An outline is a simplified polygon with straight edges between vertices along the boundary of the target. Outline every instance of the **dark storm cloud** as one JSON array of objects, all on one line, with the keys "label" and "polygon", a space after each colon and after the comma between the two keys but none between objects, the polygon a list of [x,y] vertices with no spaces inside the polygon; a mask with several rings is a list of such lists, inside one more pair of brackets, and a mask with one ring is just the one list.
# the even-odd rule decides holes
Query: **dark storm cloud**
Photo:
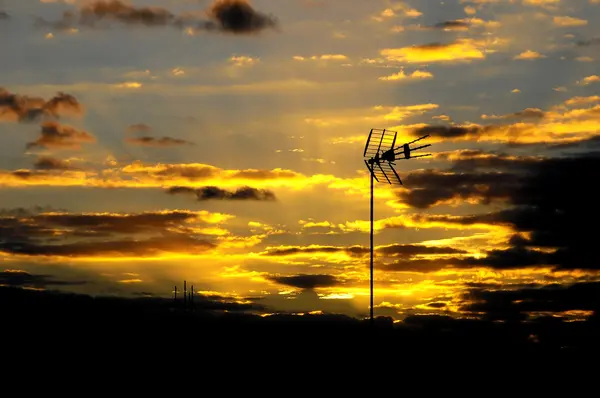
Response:
[{"label": "dark storm cloud", "polygon": [[600,282],[585,282],[569,285],[554,284],[541,287],[512,290],[502,290],[472,289],[463,296],[464,303],[460,309],[467,312],[482,312],[494,319],[516,318],[523,317],[523,313],[534,312],[563,312],[572,310],[595,311],[600,310]]},{"label": "dark storm cloud", "polygon": [[131,144],[136,145],[145,146],[160,147],[164,147],[182,145],[194,145],[191,142],[181,139],[174,138],[170,137],[162,137],[158,138],[147,136],[142,136],[144,137],[127,138],[126,141]]},{"label": "dark storm cloud", "polygon": [[441,302],[433,302],[431,303],[427,303],[426,306],[433,308],[434,308],[438,309],[443,308],[447,306],[447,303]]},{"label": "dark storm cloud", "polygon": [[156,255],[166,252],[184,252],[194,254],[205,252],[216,247],[213,243],[193,238],[183,234],[175,234],[166,236],[144,239],[146,240],[130,239],[91,241],[56,244],[46,244],[35,242],[12,242],[0,241],[0,250],[6,253],[33,256],[63,256],[70,257],[110,255],[143,257]]},{"label": "dark storm cloud", "polygon": [[404,258],[388,263],[383,263],[380,268],[383,270],[393,272],[408,272],[427,273],[451,268],[456,269],[466,269],[486,267],[499,270],[529,268],[544,267],[552,264],[553,258],[552,254],[527,249],[527,248],[517,246],[504,250],[493,250],[485,252],[486,257],[473,257],[469,256],[461,257],[452,257],[428,259],[429,258]]},{"label": "dark storm cloud", "polygon": [[230,32],[235,34],[254,33],[261,31],[268,28],[276,28],[277,22],[274,17],[255,11],[247,0],[216,0],[210,8],[209,14],[216,22],[218,28],[225,32]]},{"label": "dark storm cloud", "polygon": [[[524,128],[518,124],[491,124],[489,125],[470,125],[466,126],[452,125],[428,125],[421,127],[414,128],[411,132],[411,136],[418,137],[425,135],[429,135],[449,141],[458,140],[468,140],[472,139],[477,140],[482,137],[490,136],[491,137],[496,136],[500,133],[504,136],[518,136]],[[490,118],[505,119],[504,115],[499,117],[488,117]]]},{"label": "dark storm cloud", "polygon": [[[484,251],[485,257],[451,257],[430,259],[409,257],[400,259],[389,263],[382,262],[380,269],[392,272],[408,272],[425,273],[438,271],[446,269],[468,269],[485,267],[497,270],[505,270],[529,268],[540,268],[553,267],[557,269],[573,269],[596,270],[600,268],[597,261],[593,262],[585,261],[578,263],[573,263],[571,257],[556,253],[533,250],[524,245],[519,239],[512,239],[509,243],[516,245],[508,249]],[[571,261],[572,265],[568,266],[563,265],[563,261]]]},{"label": "dark storm cloud", "polygon": [[[0,251],[13,254],[53,256],[96,256],[100,255],[145,256],[168,252],[202,253],[215,246],[202,236],[191,236],[183,232],[173,232],[180,226],[189,221],[197,221],[197,214],[177,211],[171,212],[142,213],[126,215],[106,214],[84,214],[40,213],[32,212],[22,209],[22,211],[3,212],[0,218]],[[144,234],[139,239],[138,234]]]},{"label": "dark storm cloud", "polygon": [[411,189],[400,191],[399,195],[403,201],[413,207],[422,209],[431,207],[441,202],[452,200],[465,200],[476,198],[486,204],[498,199],[509,199],[509,194],[519,186],[518,176],[513,174],[498,172],[470,173],[448,173],[431,170],[425,170],[411,173],[405,178],[404,185]]},{"label": "dark storm cloud", "polygon": [[532,267],[541,267],[552,263],[552,255],[544,252],[531,250],[521,246],[516,246],[509,249],[486,251],[486,258],[466,258],[459,262],[464,266],[476,266],[480,265],[497,269],[514,269]]},{"label": "dark storm cloud", "polygon": [[319,274],[300,274],[302,275],[286,276],[269,276],[267,279],[279,284],[281,284],[302,289],[313,289],[321,287],[331,287],[341,284],[333,275]]},{"label": "dark storm cloud", "polygon": [[548,159],[534,167],[530,176],[524,179],[519,187],[511,193],[510,202],[517,206],[512,212],[504,214],[517,231],[530,233],[530,239],[516,239],[513,243],[519,246],[532,247],[557,248],[556,252],[552,254],[551,261],[557,268],[583,268],[600,269],[600,256],[595,249],[596,243],[595,234],[589,230],[600,224],[600,213],[595,210],[598,200],[593,184],[600,179],[600,154],[577,157],[559,158]]},{"label": "dark storm cloud", "polygon": [[427,254],[458,254],[465,253],[465,251],[448,247],[437,247],[417,245],[412,245],[408,244],[404,245],[398,244],[387,246],[377,248],[377,252],[385,255],[396,256],[413,256]]},{"label": "dark storm cloud", "polygon": [[451,258],[438,258],[434,259],[418,258],[409,258],[399,259],[389,263],[381,264],[378,268],[383,271],[396,272],[403,272],[426,273],[433,272],[448,268],[471,268],[475,265],[464,264],[463,259],[453,257]]},{"label": "dark storm cloud", "polygon": [[27,144],[26,148],[29,149],[38,147],[47,148],[60,148],[79,149],[81,143],[92,143],[96,141],[95,137],[89,133],[67,125],[63,125],[53,121],[48,121],[41,124],[41,136],[36,140]]},{"label": "dark storm cloud", "polygon": [[110,233],[140,233],[166,229],[196,219],[196,214],[180,211],[175,211],[171,212],[153,212],[121,215],[111,214],[42,214],[33,216],[31,221],[52,227],[81,228],[91,231]]},{"label": "dark storm cloud", "polygon": [[[369,247],[357,246],[350,246],[346,247],[342,246],[291,246],[286,247],[281,247],[269,248],[261,254],[268,256],[283,256],[299,254],[326,253],[333,253],[344,252],[353,256],[361,256],[369,253]],[[409,245],[396,244],[392,245],[378,247],[374,248],[376,252],[386,256],[413,256],[425,254],[454,254],[465,253],[461,250],[447,247],[437,247],[417,245]]]},{"label": "dark storm cloud", "polygon": [[467,136],[476,136],[482,134],[484,129],[478,126],[467,127],[459,126],[451,126],[441,125],[437,126],[433,125],[428,125],[430,126],[425,126],[414,129],[413,134],[414,136],[433,135],[438,136],[444,138],[459,138]]},{"label": "dark storm cloud", "polygon": [[40,97],[33,97],[11,93],[4,88],[0,87],[0,120],[13,120],[21,122],[28,122],[37,121],[43,118],[58,118],[65,115],[72,114],[81,114],[83,111],[83,107],[73,95],[60,92],[55,96],[47,100]]},{"label": "dark storm cloud", "polygon": [[[160,213],[142,213],[127,215],[105,214],[84,214],[60,213],[53,209],[40,208],[33,211],[26,209],[17,209],[3,210],[0,214],[0,238],[7,239],[17,236],[26,236],[26,234],[50,237],[55,234],[54,229],[59,228],[73,230],[73,232],[84,231],[97,233],[116,234],[140,233],[157,231],[161,231],[185,222],[194,220],[197,216],[193,213],[175,211]],[[26,232],[20,235],[18,231]]]},{"label": "dark storm cloud", "polygon": [[275,200],[275,196],[273,192],[267,190],[248,187],[242,187],[232,192],[216,187],[211,186],[197,189],[195,193],[199,201],[208,200],[246,200],[267,201],[271,201]]},{"label": "dark storm cloud", "polygon": [[165,8],[159,7],[137,7],[118,0],[98,0],[85,4],[80,8],[78,21],[74,12],[66,12],[60,21],[47,21],[42,18],[37,18],[37,26],[47,26],[60,30],[67,30],[72,28],[78,23],[83,26],[94,27],[104,22],[117,22],[128,25],[134,25],[150,27],[163,27],[168,26],[237,34],[254,34],[269,28],[277,28],[277,22],[274,17],[257,11],[245,0],[215,0],[205,13],[208,19],[201,17],[196,13],[188,13],[177,16]]},{"label": "dark storm cloud", "polygon": [[[517,170],[509,164],[495,175],[490,173],[448,173],[429,171],[414,173],[415,179],[411,181],[411,173],[406,179],[406,185],[411,191],[398,193],[403,200],[415,207],[428,207],[442,200],[453,198],[479,198],[485,201],[502,198],[509,207],[505,210],[485,214],[457,217],[446,217],[446,221],[464,224],[483,223],[509,225],[517,232],[510,241],[511,249],[490,251],[485,259],[464,259],[457,265],[468,266],[481,265],[501,269],[548,266],[557,269],[579,269],[600,270],[600,256],[596,249],[596,235],[592,231],[600,222],[600,212],[596,211],[598,200],[594,183],[600,180],[600,152],[586,155],[544,159],[534,162],[526,169],[518,165]],[[541,247],[544,251],[534,250]]]},{"label": "dark storm cloud", "polygon": [[527,156],[523,156],[517,157],[502,153],[491,153],[478,150],[471,150],[468,149],[460,151],[440,153],[435,155],[435,159],[444,160],[451,160],[451,171],[458,171],[467,172],[481,169],[496,170],[504,170],[508,168],[512,170],[522,169],[526,169],[543,160],[541,157]]},{"label": "dark storm cloud", "polygon": [[345,247],[325,246],[308,247],[298,246],[291,246],[293,247],[270,248],[263,252],[262,255],[271,256],[283,256],[301,254],[308,253],[306,254],[317,253],[329,253],[346,252],[352,255],[362,255],[369,252],[369,248],[358,246]]},{"label": "dark storm cloud", "polygon": [[88,282],[82,281],[69,281],[55,280],[52,276],[46,275],[36,275],[20,270],[6,270],[4,271],[0,271],[0,285],[4,285],[14,287],[45,288],[49,286],[58,286],[81,285]]},{"label": "dark storm cloud", "polygon": [[[509,209],[495,212],[476,214],[462,216],[440,215],[418,215],[414,216],[414,222],[428,222],[451,223],[463,225],[484,224],[499,225],[503,225],[507,226],[511,225],[510,218],[517,210],[515,209]],[[390,225],[389,228],[394,228],[396,225]]]},{"label": "dark storm cloud", "polygon": [[78,170],[72,166],[71,166],[69,162],[63,160],[50,157],[39,157],[34,164],[34,168],[37,170],[64,170],[62,171],[71,170]]},{"label": "dark storm cloud", "polygon": [[183,187],[177,186],[168,189],[166,193],[173,194],[194,194],[198,201],[215,200],[220,200],[245,201],[249,200],[258,201],[272,201],[276,200],[275,194],[268,190],[252,188],[253,187],[241,187],[234,191],[229,191],[213,186],[208,186],[200,188]]}]

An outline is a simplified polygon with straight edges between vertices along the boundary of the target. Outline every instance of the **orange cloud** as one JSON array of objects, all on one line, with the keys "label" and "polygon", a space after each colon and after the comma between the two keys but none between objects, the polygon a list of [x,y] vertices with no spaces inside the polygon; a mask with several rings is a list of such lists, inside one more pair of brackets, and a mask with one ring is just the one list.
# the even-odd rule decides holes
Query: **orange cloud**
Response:
[{"label": "orange cloud", "polygon": [[53,121],[48,121],[41,124],[41,136],[36,140],[27,144],[27,148],[29,149],[37,147],[50,148],[62,148],[79,149],[81,143],[93,143],[96,141],[95,137],[86,131],[82,131],[67,125],[62,125]]},{"label": "orange cloud", "polygon": [[11,93],[0,86],[0,121],[32,121],[46,118],[58,118],[62,116],[83,114],[84,109],[77,99],[72,95],[61,92],[48,100],[38,97],[25,96]]}]

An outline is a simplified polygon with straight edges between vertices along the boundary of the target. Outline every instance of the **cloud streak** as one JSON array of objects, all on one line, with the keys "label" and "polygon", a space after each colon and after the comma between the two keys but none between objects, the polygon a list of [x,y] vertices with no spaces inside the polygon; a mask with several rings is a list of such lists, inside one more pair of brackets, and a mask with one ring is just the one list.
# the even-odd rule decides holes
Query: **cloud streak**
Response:
[{"label": "cloud streak", "polygon": [[331,287],[342,283],[332,275],[318,274],[301,274],[303,275],[285,276],[269,276],[267,279],[276,283],[301,289],[312,289],[324,287]]},{"label": "cloud streak", "polygon": [[187,145],[194,145],[189,141],[165,136],[159,138],[147,136],[143,136],[141,137],[132,137],[125,139],[129,144],[142,146],[157,147],[165,147]]},{"label": "cloud streak", "polygon": [[42,156],[37,159],[34,164],[34,169],[39,170],[78,170],[78,168],[71,166],[70,162],[59,159],[54,158],[45,156]]},{"label": "cloud streak", "polygon": [[70,281],[58,280],[49,275],[40,275],[32,274],[22,270],[14,270],[8,269],[0,272],[0,286],[21,287],[43,289],[52,286],[65,286],[82,285],[88,283],[85,281]]},{"label": "cloud streak", "polygon": [[[18,214],[9,212],[0,217],[0,252],[10,255],[83,258],[96,257],[153,257],[171,253],[202,254],[217,247],[213,239],[203,233],[200,227],[213,225],[231,217],[219,213],[171,211],[130,214],[113,214],[91,213],[79,214],[43,211],[39,213],[24,211]],[[189,229],[195,226],[200,230]]]},{"label": "cloud streak", "polygon": [[217,200],[240,201],[275,201],[276,197],[274,193],[268,190],[252,188],[253,187],[241,187],[234,191],[230,191],[213,186],[208,186],[200,188],[180,187],[172,187],[167,190],[167,193],[175,195],[176,194],[191,194],[195,195],[198,201]]}]

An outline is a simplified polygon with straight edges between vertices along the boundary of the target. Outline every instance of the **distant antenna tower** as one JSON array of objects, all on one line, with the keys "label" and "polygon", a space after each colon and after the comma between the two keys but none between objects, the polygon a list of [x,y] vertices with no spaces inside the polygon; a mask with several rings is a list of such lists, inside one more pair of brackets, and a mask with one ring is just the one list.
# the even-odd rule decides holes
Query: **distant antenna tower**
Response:
[{"label": "distant antenna tower", "polygon": [[184,279],[183,286],[183,291],[184,289],[183,298],[183,304],[184,308],[186,307],[187,295],[187,289],[186,282]]},{"label": "distant antenna tower", "polygon": [[423,145],[412,149],[410,145],[425,138],[429,137],[429,134],[398,147],[396,145],[397,132],[384,129],[371,129],[365,146],[364,155],[364,161],[370,173],[370,320],[373,325],[374,319],[374,247],[373,243],[374,227],[374,215],[373,206],[374,200],[374,179],[378,182],[386,180],[390,185],[403,185],[401,178],[393,167],[396,160],[407,159],[412,159],[432,155],[428,154],[413,156],[411,152],[431,146],[431,144]]}]

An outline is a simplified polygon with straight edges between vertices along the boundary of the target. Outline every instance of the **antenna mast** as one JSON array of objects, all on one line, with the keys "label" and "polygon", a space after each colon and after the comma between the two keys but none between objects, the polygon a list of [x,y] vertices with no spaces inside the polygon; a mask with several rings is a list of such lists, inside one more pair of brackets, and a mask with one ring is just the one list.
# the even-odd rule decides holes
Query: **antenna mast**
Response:
[{"label": "antenna mast", "polygon": [[374,180],[379,181],[386,182],[391,185],[404,185],[394,166],[396,160],[409,159],[429,156],[432,154],[426,154],[413,156],[411,152],[428,147],[432,144],[423,145],[412,149],[410,145],[425,138],[429,137],[429,134],[398,147],[396,145],[397,132],[384,129],[371,129],[365,146],[364,155],[364,161],[369,171],[370,177],[370,321],[372,326],[374,323]]}]

